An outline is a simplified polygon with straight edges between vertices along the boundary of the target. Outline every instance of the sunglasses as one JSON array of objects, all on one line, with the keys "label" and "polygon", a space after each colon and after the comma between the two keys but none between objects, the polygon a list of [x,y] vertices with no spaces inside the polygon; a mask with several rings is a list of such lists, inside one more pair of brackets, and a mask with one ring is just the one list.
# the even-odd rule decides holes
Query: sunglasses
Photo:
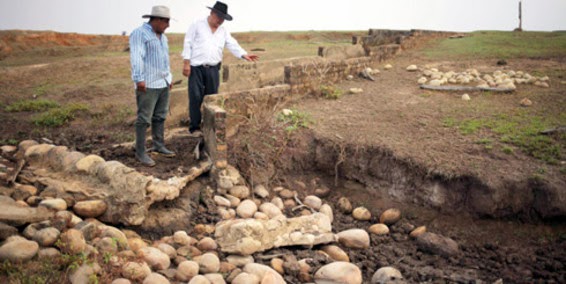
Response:
[{"label": "sunglasses", "polygon": [[170,19],[166,18],[157,18],[160,20],[166,23],[169,23],[170,21]]}]

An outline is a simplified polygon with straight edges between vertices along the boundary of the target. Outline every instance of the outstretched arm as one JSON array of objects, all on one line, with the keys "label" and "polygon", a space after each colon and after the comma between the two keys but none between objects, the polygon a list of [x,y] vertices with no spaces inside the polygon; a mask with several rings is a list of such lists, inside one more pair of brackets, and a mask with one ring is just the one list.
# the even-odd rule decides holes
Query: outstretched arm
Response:
[{"label": "outstretched arm", "polygon": [[226,30],[226,46],[234,56],[244,59],[251,62],[259,60],[259,56],[258,56],[254,54],[248,54],[239,44],[236,39],[232,37],[230,33]]}]

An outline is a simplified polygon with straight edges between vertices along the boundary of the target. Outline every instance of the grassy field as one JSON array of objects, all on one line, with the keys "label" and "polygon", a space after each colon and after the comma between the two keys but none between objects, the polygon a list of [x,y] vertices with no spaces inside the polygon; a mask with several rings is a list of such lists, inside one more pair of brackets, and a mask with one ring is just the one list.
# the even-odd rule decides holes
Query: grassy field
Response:
[{"label": "grassy field", "polygon": [[432,59],[454,60],[463,58],[486,59],[536,58],[564,57],[566,53],[566,32],[511,32],[489,31],[477,31],[479,32],[468,33],[466,37],[458,39],[438,39],[429,47],[423,51],[426,56]]}]

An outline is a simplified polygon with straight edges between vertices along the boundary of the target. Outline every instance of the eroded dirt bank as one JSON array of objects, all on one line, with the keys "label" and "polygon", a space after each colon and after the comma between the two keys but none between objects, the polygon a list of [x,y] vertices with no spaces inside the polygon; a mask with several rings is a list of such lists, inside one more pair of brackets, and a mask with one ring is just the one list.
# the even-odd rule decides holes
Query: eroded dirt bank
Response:
[{"label": "eroded dirt bank", "polygon": [[[547,282],[562,282],[564,268],[562,264],[566,256],[563,252],[566,245],[566,228],[560,217],[541,220],[542,215],[548,213],[546,196],[535,193],[547,190],[544,184],[517,182],[502,190],[525,190],[531,197],[532,203],[525,203],[525,196],[512,197],[506,205],[494,201],[493,189],[472,177],[454,177],[450,179],[439,176],[409,160],[396,157],[391,151],[362,145],[341,143],[341,139],[332,139],[321,137],[310,131],[304,131],[292,139],[284,141],[280,151],[272,151],[272,147],[238,148],[249,143],[255,144],[264,142],[261,137],[236,136],[231,149],[235,149],[234,157],[241,158],[239,151],[244,149],[251,158],[234,160],[247,180],[259,183],[268,182],[299,190],[306,195],[312,194],[320,187],[330,189],[329,203],[336,209],[340,197],[349,197],[354,207],[363,206],[370,209],[372,216],[379,216],[384,210],[394,207],[403,209],[403,220],[391,228],[391,234],[387,236],[371,236],[371,249],[348,251],[351,261],[363,269],[366,278],[378,267],[389,265],[397,266],[410,283],[425,281],[443,281],[461,283],[480,281],[493,282],[502,278],[504,283]],[[452,238],[457,241],[461,249],[461,254],[448,258],[425,253],[405,234],[414,227],[426,225],[430,231]],[[374,217],[368,222],[359,221],[338,210],[333,227],[336,231],[354,228],[367,228],[379,218]],[[309,255],[308,251],[298,248],[293,252],[297,255]],[[278,249],[274,253],[287,253],[287,249]],[[250,129],[241,131],[246,135]]]},{"label": "eroded dirt bank", "polygon": [[477,217],[492,218],[518,218],[523,220],[562,219],[564,215],[563,203],[556,195],[561,189],[552,184],[532,178],[503,180],[494,185],[489,184],[477,177],[464,175],[447,177],[430,169],[416,163],[410,159],[398,158],[391,150],[372,145],[363,145],[346,143],[341,139],[316,136],[312,133],[303,137],[298,148],[288,149],[289,157],[281,156],[282,167],[297,172],[301,170],[319,172],[339,180],[348,180],[361,184],[361,189],[373,198],[391,200],[434,208],[444,213],[466,213]]}]

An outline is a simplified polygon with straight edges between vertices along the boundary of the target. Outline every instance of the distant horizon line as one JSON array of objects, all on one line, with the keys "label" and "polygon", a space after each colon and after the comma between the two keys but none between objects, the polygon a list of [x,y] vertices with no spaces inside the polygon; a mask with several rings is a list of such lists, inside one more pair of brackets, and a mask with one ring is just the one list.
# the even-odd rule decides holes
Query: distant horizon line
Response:
[{"label": "distant horizon line", "polygon": [[[463,31],[438,30],[430,29],[420,29],[416,28],[410,29],[403,29],[371,28],[363,30],[294,30],[263,30],[241,31],[232,31],[231,34],[246,33],[277,32],[281,33],[302,32],[353,32],[368,31],[371,29],[382,30],[405,31],[431,31],[440,32],[463,33],[486,32],[484,31],[493,32],[517,32],[514,30],[485,30]],[[125,32],[127,36],[129,34],[125,31],[118,33],[98,33],[76,32],[65,32],[53,30],[44,30],[22,29],[0,29],[0,32],[48,32],[66,34],[96,35],[123,36]],[[557,32],[566,32],[566,30],[554,30],[550,31],[540,30],[526,30],[524,29],[520,32],[546,32],[550,33]],[[165,32],[165,34],[184,34],[184,32]]]}]

